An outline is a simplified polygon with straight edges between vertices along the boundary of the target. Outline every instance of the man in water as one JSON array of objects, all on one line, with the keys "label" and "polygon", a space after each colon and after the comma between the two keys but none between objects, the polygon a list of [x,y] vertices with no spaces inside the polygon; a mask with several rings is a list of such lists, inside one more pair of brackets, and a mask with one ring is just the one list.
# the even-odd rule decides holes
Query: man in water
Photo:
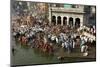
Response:
[{"label": "man in water", "polygon": [[12,54],[14,55],[16,50],[13,46],[12,49]]}]

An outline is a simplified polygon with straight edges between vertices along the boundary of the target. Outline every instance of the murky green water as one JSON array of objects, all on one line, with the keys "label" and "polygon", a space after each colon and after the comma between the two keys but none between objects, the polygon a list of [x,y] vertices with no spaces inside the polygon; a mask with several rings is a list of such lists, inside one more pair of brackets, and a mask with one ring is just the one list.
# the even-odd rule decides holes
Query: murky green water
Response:
[{"label": "murky green water", "polygon": [[[89,61],[89,59],[85,59],[73,58],[66,58],[63,60],[62,61],[57,59],[58,55],[57,56],[54,52],[54,55],[51,55],[45,54],[42,52],[41,52],[38,50],[34,48],[30,48],[30,47],[24,45],[23,47],[20,43],[16,43],[15,47],[16,49],[14,53],[14,54],[11,55],[11,58],[12,62],[11,60],[12,65],[27,65],[34,64],[32,65],[37,64],[43,64],[56,63],[70,62],[83,61]],[[15,42],[11,43],[14,44],[15,44]]]},{"label": "murky green water", "polygon": [[14,53],[13,55],[12,53],[12,64],[15,65],[21,65],[34,64],[40,64],[49,63],[53,63],[62,62],[58,60],[57,57],[58,56],[53,55],[45,54],[34,48],[31,48],[27,46],[22,45],[18,43],[16,45],[16,49]]}]

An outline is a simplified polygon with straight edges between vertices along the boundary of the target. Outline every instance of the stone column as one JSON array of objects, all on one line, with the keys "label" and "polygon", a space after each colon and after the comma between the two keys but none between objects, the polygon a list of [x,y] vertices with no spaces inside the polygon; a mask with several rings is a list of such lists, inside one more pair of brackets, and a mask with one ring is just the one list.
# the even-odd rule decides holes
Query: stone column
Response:
[{"label": "stone column", "polygon": [[80,22],[80,27],[83,26],[83,22]]},{"label": "stone column", "polygon": [[63,26],[63,17],[61,15],[61,26]]},{"label": "stone column", "polygon": [[75,18],[73,18],[73,27],[75,27]]},{"label": "stone column", "polygon": [[67,25],[69,25],[69,17],[67,17]]},{"label": "stone column", "polygon": [[84,17],[80,18],[80,27],[83,26],[83,18]]},{"label": "stone column", "polygon": [[65,25],[67,25],[67,18],[65,21]]},{"label": "stone column", "polygon": [[56,18],[56,26],[58,24],[57,21],[57,15]]}]

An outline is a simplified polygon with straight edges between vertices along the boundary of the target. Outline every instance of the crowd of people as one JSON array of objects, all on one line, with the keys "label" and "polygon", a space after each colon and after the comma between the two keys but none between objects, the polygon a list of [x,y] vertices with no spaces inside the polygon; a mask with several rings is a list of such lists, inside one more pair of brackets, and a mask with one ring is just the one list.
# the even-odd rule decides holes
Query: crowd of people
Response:
[{"label": "crowd of people", "polygon": [[[88,54],[88,50],[91,46],[92,48],[92,45],[95,45],[95,41],[87,37],[88,36],[81,35],[79,31],[76,30],[78,29],[75,29],[67,25],[62,26],[58,24],[59,25],[52,25],[54,24],[49,25],[45,20],[38,19],[34,17],[30,16],[29,15],[27,20],[27,16],[25,20],[25,16],[24,18],[23,16],[24,19],[20,18],[21,19],[16,19],[16,21],[20,23],[19,26],[12,26],[12,30],[13,36],[15,39],[16,40],[20,42],[24,45],[27,45],[31,47],[31,48],[35,48],[40,50],[41,51],[45,53],[46,52],[50,54],[53,54],[55,50],[54,47],[54,45],[56,45],[60,47],[61,48],[65,49],[65,51],[69,53],[74,52],[75,49],[79,48],[80,50],[80,52],[85,53],[86,53],[86,57]],[[15,24],[17,23],[13,24],[13,25],[17,25]],[[26,24],[23,23],[26,22]]]}]

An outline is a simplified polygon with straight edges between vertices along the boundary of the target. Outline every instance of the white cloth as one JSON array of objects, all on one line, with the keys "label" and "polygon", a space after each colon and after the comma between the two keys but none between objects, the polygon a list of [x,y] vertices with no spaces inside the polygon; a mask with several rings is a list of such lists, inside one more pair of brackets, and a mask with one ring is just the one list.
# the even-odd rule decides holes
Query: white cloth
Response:
[{"label": "white cloth", "polygon": [[65,48],[68,48],[68,43],[66,42],[64,42]]},{"label": "white cloth", "polygon": [[55,38],[57,37],[53,36],[51,38],[52,41],[56,39]]},{"label": "white cloth", "polygon": [[64,43],[63,42],[61,46],[64,47]]},{"label": "white cloth", "polygon": [[88,46],[87,45],[83,45],[81,48],[81,52],[87,52]]},{"label": "white cloth", "polygon": [[73,48],[75,48],[75,42],[73,40]]},{"label": "white cloth", "polygon": [[83,56],[88,56],[88,52],[84,52],[86,53],[83,53]]},{"label": "white cloth", "polygon": [[58,43],[59,42],[57,36],[56,39],[56,43]]},{"label": "white cloth", "polygon": [[84,52],[85,48],[85,46],[83,44],[81,47],[81,52]]}]

